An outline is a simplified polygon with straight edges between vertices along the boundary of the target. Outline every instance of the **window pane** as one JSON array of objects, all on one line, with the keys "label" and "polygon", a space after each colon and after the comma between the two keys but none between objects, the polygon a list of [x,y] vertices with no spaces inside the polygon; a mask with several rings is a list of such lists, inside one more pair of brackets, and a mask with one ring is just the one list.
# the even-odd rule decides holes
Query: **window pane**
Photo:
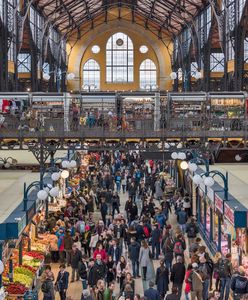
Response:
[{"label": "window pane", "polygon": [[150,88],[148,89],[153,89],[156,87],[157,81],[157,75],[156,66],[152,60],[148,59],[147,59],[143,61],[140,66],[140,87],[141,89],[145,89]]},{"label": "window pane", "polygon": [[98,63],[95,60],[91,59],[84,64],[83,71],[83,88],[86,89],[92,88],[96,89],[100,89],[100,67]]},{"label": "window pane", "polygon": [[129,82],[133,81],[133,44],[130,38],[124,33],[118,32],[110,37],[107,43],[106,50],[106,78],[107,82]]}]

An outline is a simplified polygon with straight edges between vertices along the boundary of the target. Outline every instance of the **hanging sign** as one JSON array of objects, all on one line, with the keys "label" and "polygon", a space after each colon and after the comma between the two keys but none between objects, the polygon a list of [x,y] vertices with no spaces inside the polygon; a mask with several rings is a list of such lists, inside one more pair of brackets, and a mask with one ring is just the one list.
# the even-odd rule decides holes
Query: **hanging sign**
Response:
[{"label": "hanging sign", "polygon": [[222,215],[223,213],[223,199],[215,193],[214,198],[215,203],[215,207]]},{"label": "hanging sign", "polygon": [[224,215],[227,220],[234,226],[235,223],[235,219],[234,212],[227,204],[226,202],[224,205],[224,213],[225,213]]}]

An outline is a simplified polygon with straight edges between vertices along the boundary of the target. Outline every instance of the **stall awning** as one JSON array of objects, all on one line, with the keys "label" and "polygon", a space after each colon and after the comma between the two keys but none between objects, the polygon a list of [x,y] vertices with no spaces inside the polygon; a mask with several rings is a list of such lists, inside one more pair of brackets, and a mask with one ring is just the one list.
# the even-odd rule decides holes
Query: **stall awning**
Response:
[{"label": "stall awning", "polygon": [[139,143],[140,141],[140,139],[133,139],[129,138],[131,139],[126,139],[126,143],[127,142]]},{"label": "stall awning", "polygon": [[160,139],[152,138],[148,138],[150,139],[146,139],[146,142],[160,142]]},{"label": "stall awning", "polygon": [[106,142],[119,142],[121,140],[119,139],[105,139]]}]

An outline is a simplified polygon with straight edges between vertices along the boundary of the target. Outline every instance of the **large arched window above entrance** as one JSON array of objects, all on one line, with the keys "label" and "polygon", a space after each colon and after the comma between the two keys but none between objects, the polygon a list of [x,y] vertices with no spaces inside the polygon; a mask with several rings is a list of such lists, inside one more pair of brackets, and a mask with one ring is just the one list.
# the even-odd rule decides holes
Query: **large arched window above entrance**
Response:
[{"label": "large arched window above entrance", "polygon": [[83,89],[88,90],[99,90],[100,88],[100,67],[98,63],[93,59],[88,59],[90,60],[86,61],[83,67]]},{"label": "large arched window above entrance", "polygon": [[130,38],[124,33],[119,32],[112,35],[109,39],[106,46],[106,81],[109,83],[126,83],[133,82],[133,44]]},{"label": "large arched window above entrance", "polygon": [[141,63],[139,72],[140,74],[140,88],[144,90],[156,90],[157,86],[157,71],[156,66],[152,60],[150,59],[146,59]]}]

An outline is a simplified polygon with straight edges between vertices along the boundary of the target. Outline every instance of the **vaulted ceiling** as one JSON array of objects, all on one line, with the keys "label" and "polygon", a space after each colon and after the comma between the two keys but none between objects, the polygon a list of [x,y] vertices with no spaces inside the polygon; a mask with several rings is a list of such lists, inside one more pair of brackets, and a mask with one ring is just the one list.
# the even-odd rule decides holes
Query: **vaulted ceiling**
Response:
[{"label": "vaulted ceiling", "polygon": [[94,28],[95,21],[101,17],[104,17],[105,22],[108,22],[108,15],[111,10],[116,9],[120,11],[116,18],[121,18],[121,10],[126,9],[130,10],[132,22],[136,22],[136,18],[143,21],[143,26],[148,28],[150,26],[155,27],[158,32],[164,31],[169,35],[176,35],[188,23],[190,23],[196,14],[207,5],[208,1],[206,0],[34,0],[34,4],[48,19],[52,21],[55,26],[62,32],[66,34],[78,30],[86,24],[89,24],[90,28]]}]

